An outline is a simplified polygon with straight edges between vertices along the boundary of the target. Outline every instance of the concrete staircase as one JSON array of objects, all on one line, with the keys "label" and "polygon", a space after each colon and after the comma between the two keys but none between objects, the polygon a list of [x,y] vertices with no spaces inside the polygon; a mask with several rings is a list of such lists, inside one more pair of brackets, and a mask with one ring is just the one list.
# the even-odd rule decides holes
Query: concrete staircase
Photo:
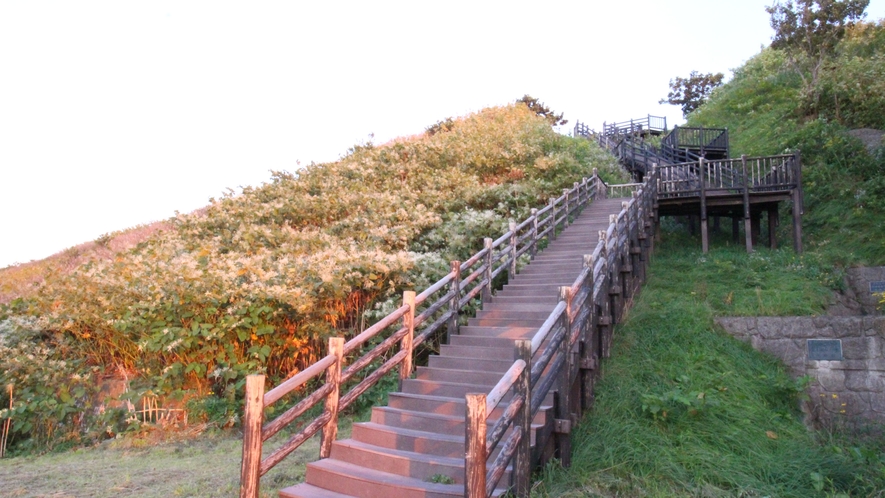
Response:
[{"label": "concrete staircase", "polygon": [[[439,355],[431,356],[427,367],[418,367],[415,377],[402,382],[401,391],[389,394],[389,406],[373,408],[371,421],[354,424],[351,439],[335,441],[330,458],[307,464],[305,482],[279,491],[280,497],[444,498],[464,495],[465,411],[465,393],[489,392],[514,361],[514,340],[531,338],[549,315],[558,301],[558,287],[571,285],[582,269],[583,255],[592,252],[598,241],[598,231],[608,229],[610,215],[620,212],[622,199],[602,199],[594,202],[516,277],[492,298],[447,345],[442,345]],[[537,442],[550,440],[552,404],[546,402],[532,422],[533,459],[538,462],[545,450]],[[502,495],[510,484],[508,472],[501,480],[495,496]],[[488,418],[491,427],[506,407],[506,400]]]}]

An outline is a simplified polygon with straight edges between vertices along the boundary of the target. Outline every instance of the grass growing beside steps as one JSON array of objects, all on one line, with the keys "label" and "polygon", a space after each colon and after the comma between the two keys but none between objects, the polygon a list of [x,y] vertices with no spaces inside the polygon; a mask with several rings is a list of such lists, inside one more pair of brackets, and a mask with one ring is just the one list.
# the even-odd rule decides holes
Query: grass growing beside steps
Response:
[{"label": "grass growing beside steps", "polygon": [[[230,430],[171,440],[161,443],[135,437],[108,441],[98,446],[60,453],[0,459],[0,498],[24,498],[41,497],[64,498],[109,497],[158,498],[181,497],[206,498],[231,498],[239,495],[239,476],[241,459],[242,435],[239,431]],[[319,452],[319,436],[315,436],[261,478],[261,498],[276,498],[278,490],[304,480],[305,464],[317,460]],[[352,423],[368,417],[368,412],[357,417],[342,418],[339,429],[340,438],[349,437]],[[289,437],[284,434],[270,440],[269,449],[275,448]]]},{"label": "grass growing beside steps", "polygon": [[716,249],[702,256],[698,244],[688,244],[676,234],[665,234],[666,240],[657,250],[648,282],[626,322],[617,327],[612,358],[603,362],[603,378],[597,387],[596,405],[573,433],[573,463],[568,470],[552,464],[538,476],[533,496],[739,496],[746,497],[885,496],[885,441],[806,431],[796,405],[802,386],[788,377],[781,363],[714,328],[713,315],[786,315],[822,313],[829,290],[823,285],[833,277],[814,262],[814,256],[797,257],[789,251],[761,251],[749,256],[739,247]]}]

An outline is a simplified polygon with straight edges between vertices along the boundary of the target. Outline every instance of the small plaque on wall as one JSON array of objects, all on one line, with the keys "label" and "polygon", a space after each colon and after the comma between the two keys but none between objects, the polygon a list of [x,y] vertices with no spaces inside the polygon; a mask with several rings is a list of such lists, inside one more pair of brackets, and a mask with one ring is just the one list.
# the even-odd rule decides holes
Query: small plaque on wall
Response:
[{"label": "small plaque on wall", "polygon": [[885,292],[885,281],[871,281],[870,284],[870,292],[873,293],[881,293]]},{"label": "small plaque on wall", "polygon": [[842,361],[843,359],[841,340],[837,339],[832,340],[814,339],[809,339],[807,342],[807,359],[817,361]]}]

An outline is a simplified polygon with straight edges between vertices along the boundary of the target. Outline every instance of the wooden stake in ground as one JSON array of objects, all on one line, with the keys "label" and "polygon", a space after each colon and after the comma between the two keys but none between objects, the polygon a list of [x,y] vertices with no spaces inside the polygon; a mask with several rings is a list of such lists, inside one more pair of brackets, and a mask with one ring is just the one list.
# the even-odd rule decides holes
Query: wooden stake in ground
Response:
[{"label": "wooden stake in ground", "polygon": [[11,423],[11,416],[13,405],[13,385],[11,384],[6,385],[9,398],[9,413],[4,423],[2,438],[2,441],[0,441],[0,458],[4,458],[8,439],[8,435],[10,431]]}]

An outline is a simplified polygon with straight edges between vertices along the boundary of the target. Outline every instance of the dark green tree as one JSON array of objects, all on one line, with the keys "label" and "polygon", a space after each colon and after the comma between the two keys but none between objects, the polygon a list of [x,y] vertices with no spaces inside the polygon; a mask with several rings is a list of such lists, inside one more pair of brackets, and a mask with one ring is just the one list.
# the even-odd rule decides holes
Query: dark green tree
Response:
[{"label": "dark green tree", "polygon": [[549,121],[554,126],[567,124],[568,120],[563,119],[564,113],[557,114],[537,99],[527,94],[521,98],[516,100],[516,103],[522,103],[538,115],[543,117]]},{"label": "dark green tree", "polygon": [[846,29],[862,19],[870,0],[794,0],[786,0],[765,8],[770,15],[770,25],[775,31],[771,47],[784,52],[790,65],[802,79],[804,97],[810,101],[812,112],[817,104],[818,84],[824,64],[834,53],[838,42],[845,36]]},{"label": "dark green tree", "polygon": [[713,89],[723,84],[724,77],[723,73],[711,73],[701,74],[693,70],[687,78],[677,77],[669,82],[670,90],[666,99],[662,99],[659,103],[667,103],[680,106],[684,117],[701,106],[707,100]]}]

